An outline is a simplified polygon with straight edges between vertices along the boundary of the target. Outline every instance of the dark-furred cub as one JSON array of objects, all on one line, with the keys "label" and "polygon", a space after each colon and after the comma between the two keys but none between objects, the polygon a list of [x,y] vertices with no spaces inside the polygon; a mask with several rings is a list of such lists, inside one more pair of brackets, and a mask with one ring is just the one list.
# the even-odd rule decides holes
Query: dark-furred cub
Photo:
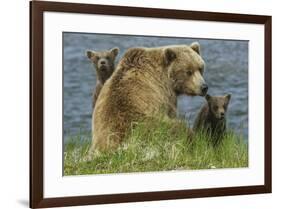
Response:
[{"label": "dark-furred cub", "polygon": [[92,106],[94,110],[96,101],[103,86],[107,79],[111,78],[110,77],[114,71],[115,67],[115,60],[119,52],[119,48],[116,47],[109,50],[103,51],[92,51],[90,50],[86,51],[86,54],[93,64],[96,70],[96,74],[97,80],[95,89],[93,92]]},{"label": "dark-furred cub", "polygon": [[208,133],[214,146],[218,145],[221,141],[226,131],[226,114],[228,106],[231,96],[232,95],[228,94],[224,96],[211,96],[207,94],[205,97],[207,102],[203,106],[198,114],[194,124],[193,128],[195,132],[202,131]]}]

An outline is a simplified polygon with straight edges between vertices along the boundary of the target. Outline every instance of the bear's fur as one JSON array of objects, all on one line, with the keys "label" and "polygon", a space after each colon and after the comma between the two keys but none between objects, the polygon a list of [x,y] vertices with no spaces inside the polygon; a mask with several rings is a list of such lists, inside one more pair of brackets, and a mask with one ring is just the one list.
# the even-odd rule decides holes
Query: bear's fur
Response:
[{"label": "bear's fur", "polygon": [[195,132],[202,131],[207,133],[211,138],[213,144],[216,145],[220,143],[226,131],[226,115],[228,106],[231,96],[232,95],[228,94],[224,96],[211,96],[207,94],[205,98],[207,102],[203,105],[198,114],[194,124],[194,130]]},{"label": "bear's fur", "polygon": [[117,147],[122,141],[126,134],[126,131],[137,121],[145,117],[150,117],[160,112],[168,117],[176,117],[176,96],[180,94],[193,95],[205,95],[207,91],[207,86],[202,76],[204,69],[204,62],[200,55],[200,48],[197,42],[190,45],[183,45],[169,46],[154,48],[132,48],[127,51],[119,63],[111,78],[107,81],[102,89],[94,110],[92,119],[93,127],[93,149],[104,150]]},{"label": "bear's fur", "polygon": [[114,71],[115,67],[115,60],[119,52],[119,49],[115,47],[109,50],[103,51],[92,51],[90,50],[86,51],[86,56],[90,59],[96,70],[96,77],[97,79],[95,89],[93,90],[92,105],[93,109],[94,107],[98,97],[101,90],[106,80],[111,76]]}]

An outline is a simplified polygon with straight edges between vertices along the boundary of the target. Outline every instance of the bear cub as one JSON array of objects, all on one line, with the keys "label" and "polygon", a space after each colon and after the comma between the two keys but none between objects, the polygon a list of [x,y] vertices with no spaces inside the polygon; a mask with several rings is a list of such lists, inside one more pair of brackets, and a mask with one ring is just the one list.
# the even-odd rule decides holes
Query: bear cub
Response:
[{"label": "bear cub", "polygon": [[226,114],[228,106],[231,97],[230,93],[224,96],[211,96],[207,94],[205,98],[207,102],[206,103],[201,109],[198,114],[194,124],[194,131],[206,131],[206,133],[210,135],[212,143],[215,146],[219,144],[221,142],[224,135],[226,131]]},{"label": "bear cub", "polygon": [[107,79],[109,79],[113,72],[114,72],[115,66],[115,60],[119,52],[119,48],[116,47],[109,50],[96,52],[98,51],[89,51],[91,50],[86,51],[86,56],[90,59],[96,70],[96,72],[97,80],[95,89],[93,92],[92,106],[94,110],[95,104],[102,88]]}]

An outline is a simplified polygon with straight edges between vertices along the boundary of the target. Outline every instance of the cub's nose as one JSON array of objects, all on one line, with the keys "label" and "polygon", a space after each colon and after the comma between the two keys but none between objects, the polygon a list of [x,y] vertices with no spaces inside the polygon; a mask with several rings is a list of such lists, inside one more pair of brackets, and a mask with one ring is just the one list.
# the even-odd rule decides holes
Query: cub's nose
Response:
[{"label": "cub's nose", "polygon": [[208,85],[207,84],[203,84],[201,87],[201,91],[203,95],[207,95],[206,94],[208,90]]},{"label": "cub's nose", "polygon": [[101,61],[101,65],[105,65],[107,63],[105,61]]},{"label": "cub's nose", "polygon": [[224,118],[225,114],[224,112],[221,112],[221,118]]}]

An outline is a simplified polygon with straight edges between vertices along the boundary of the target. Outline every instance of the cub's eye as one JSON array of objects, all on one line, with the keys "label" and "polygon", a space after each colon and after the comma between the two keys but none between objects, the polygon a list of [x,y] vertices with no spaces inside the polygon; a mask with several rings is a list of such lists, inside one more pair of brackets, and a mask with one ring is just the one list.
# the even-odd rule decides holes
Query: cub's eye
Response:
[{"label": "cub's eye", "polygon": [[101,58],[98,56],[96,56],[96,60],[99,60]]},{"label": "cub's eye", "polygon": [[186,75],[190,76],[194,73],[193,72],[189,70],[190,71],[186,71]]},{"label": "cub's eye", "polygon": [[108,56],[104,57],[108,60],[111,58]]},{"label": "cub's eye", "polygon": [[214,111],[217,111],[218,110],[218,106],[216,105],[213,107]]}]

